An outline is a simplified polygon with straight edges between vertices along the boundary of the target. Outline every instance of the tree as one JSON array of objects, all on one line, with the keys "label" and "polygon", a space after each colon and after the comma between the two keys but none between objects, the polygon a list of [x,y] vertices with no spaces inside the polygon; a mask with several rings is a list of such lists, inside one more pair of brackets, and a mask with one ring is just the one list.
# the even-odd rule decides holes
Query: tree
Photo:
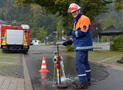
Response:
[{"label": "tree", "polygon": [[109,9],[109,11],[100,15],[97,17],[99,22],[100,22],[102,26],[102,30],[103,28],[104,30],[108,28],[108,27],[112,25],[121,30],[123,30],[123,25],[122,27],[123,21],[123,9],[122,11],[123,7],[122,9],[123,5],[121,5],[123,1],[123,0],[116,0],[112,2],[112,3],[108,5]]},{"label": "tree", "polygon": [[115,4],[115,8],[117,11],[122,10],[123,10],[123,0],[115,0],[114,3]]},{"label": "tree", "polygon": [[51,35],[54,36],[53,33],[54,31],[55,33],[57,24],[61,18],[62,17],[58,16],[58,13],[54,14],[55,15],[47,13],[46,12],[44,9],[44,8],[37,4],[31,4],[27,6],[19,7],[15,7],[17,6],[13,5],[13,1],[15,0],[0,0],[0,19],[4,20],[5,21],[9,23],[7,24],[10,24],[11,26],[13,21],[17,21],[15,22],[17,23],[12,25],[15,25],[21,26],[19,25],[23,24],[29,24],[31,28],[31,37],[34,38],[39,38],[37,34],[38,33],[40,33],[40,28],[43,27],[44,27],[44,28],[47,33],[47,35]]},{"label": "tree", "polygon": [[69,17],[69,14],[68,16],[67,11],[69,4],[74,2],[80,4],[81,7],[82,5],[82,8],[83,12],[87,15],[92,19],[96,16],[103,12],[106,12],[107,8],[106,5],[112,2],[104,0],[103,0],[15,0],[16,5],[20,6],[33,3],[38,4],[46,9],[48,13],[49,12],[53,13],[60,12],[58,13],[64,17],[64,20],[66,20],[66,23],[69,23],[70,19],[66,17]]},{"label": "tree", "polygon": [[62,33],[64,29],[63,25],[63,21],[62,17],[60,21],[59,19],[59,23],[58,21],[56,28],[58,41],[60,39],[62,39],[62,34],[64,33]]},{"label": "tree", "polygon": [[39,31],[37,34],[37,38],[40,40],[44,40],[46,35],[47,35],[47,32],[44,27],[40,27],[42,28],[39,28],[38,32]]}]

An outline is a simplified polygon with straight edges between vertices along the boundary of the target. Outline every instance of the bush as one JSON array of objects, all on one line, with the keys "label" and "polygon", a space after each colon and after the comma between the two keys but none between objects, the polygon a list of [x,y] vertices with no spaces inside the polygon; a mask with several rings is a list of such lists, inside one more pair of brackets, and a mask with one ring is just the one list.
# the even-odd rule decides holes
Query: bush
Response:
[{"label": "bush", "polygon": [[[74,45],[72,44],[73,45],[69,45],[66,47],[67,51],[74,51]],[[67,36],[67,41],[70,37],[72,36]]]},{"label": "bush", "polygon": [[74,51],[74,46],[72,45],[68,45],[67,47],[67,51]]},{"label": "bush", "polygon": [[114,51],[123,51],[123,35],[122,35],[120,36],[119,36],[115,38],[114,39],[110,45],[111,50]]}]

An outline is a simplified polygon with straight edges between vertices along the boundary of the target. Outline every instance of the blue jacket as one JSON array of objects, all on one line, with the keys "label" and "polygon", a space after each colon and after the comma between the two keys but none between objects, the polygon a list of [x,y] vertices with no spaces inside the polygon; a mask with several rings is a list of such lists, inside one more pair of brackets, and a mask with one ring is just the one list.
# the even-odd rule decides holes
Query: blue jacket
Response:
[{"label": "blue jacket", "polygon": [[76,18],[74,18],[74,29],[72,31],[72,38],[67,41],[68,42],[73,42],[74,43],[74,47],[75,51],[88,51],[92,50],[92,32],[90,26],[91,22],[90,24],[90,19],[86,16],[81,13],[80,12]]}]

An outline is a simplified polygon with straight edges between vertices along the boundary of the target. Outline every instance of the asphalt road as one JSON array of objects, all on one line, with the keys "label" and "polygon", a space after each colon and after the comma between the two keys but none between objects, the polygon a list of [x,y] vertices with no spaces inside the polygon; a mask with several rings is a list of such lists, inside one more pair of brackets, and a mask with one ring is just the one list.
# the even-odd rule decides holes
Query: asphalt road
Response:
[{"label": "asphalt road", "polygon": [[[28,68],[32,83],[33,87],[34,90],[59,90],[51,85],[53,85],[53,76],[54,78],[53,71],[53,61],[52,59],[54,54],[52,53],[57,50],[56,49],[54,46],[32,46],[30,50],[28,55],[25,55],[26,63]],[[123,71],[113,69],[110,67],[104,67],[104,66],[91,63],[92,71],[92,86],[91,86],[86,90],[110,90],[108,89],[115,90],[123,90],[123,80],[122,75],[123,77]],[[73,80],[76,80],[76,75],[74,63],[74,59],[75,58],[64,55],[62,55],[64,59],[65,71],[67,77]],[[40,78],[40,73],[37,71],[40,69],[41,65],[41,59],[44,55],[47,59],[47,68],[48,68],[50,72],[48,74],[47,79],[42,81]],[[65,90],[74,90],[70,84],[69,87]],[[43,86],[42,84],[43,82]]]}]

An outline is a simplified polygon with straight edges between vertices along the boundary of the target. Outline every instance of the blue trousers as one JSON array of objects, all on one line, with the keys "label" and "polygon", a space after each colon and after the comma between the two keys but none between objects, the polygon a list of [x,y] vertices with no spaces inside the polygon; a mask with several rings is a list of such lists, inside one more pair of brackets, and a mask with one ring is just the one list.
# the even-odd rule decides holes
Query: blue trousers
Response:
[{"label": "blue trousers", "polygon": [[79,79],[79,80],[81,84],[85,84],[89,82],[90,82],[91,78],[91,71],[90,66],[88,60],[88,51],[76,51],[76,60],[75,61],[76,65],[76,69]]}]

